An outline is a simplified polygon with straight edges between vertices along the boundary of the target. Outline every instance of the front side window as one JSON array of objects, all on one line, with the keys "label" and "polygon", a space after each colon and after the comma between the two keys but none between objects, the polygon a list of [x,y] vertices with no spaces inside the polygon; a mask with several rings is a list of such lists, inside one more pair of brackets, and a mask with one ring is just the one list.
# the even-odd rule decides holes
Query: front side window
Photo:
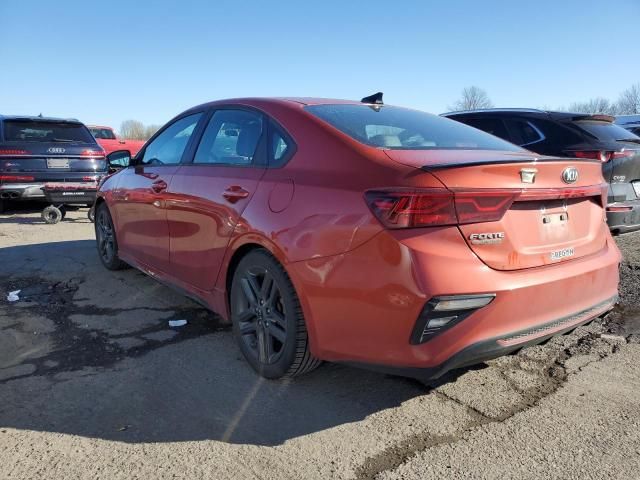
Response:
[{"label": "front side window", "polygon": [[400,107],[351,104],[324,104],[304,107],[307,111],[358,141],[367,145],[388,149],[420,150],[429,149],[481,149],[485,150],[522,151],[518,147],[454,120]]},{"label": "front side window", "polygon": [[542,132],[534,125],[529,121],[518,119],[507,119],[505,122],[511,134],[511,139],[513,143],[522,146],[529,145],[540,141],[544,139]]},{"label": "front side window", "polygon": [[260,114],[243,110],[217,110],[211,118],[202,137],[194,158],[194,164],[212,164],[245,166],[252,165],[255,161],[256,153],[263,129],[263,122]]},{"label": "front side window", "polygon": [[201,116],[201,112],[180,119],[176,121],[159,134],[145,149],[144,154],[140,163],[144,165],[172,165],[179,164],[181,160],[190,138]]}]

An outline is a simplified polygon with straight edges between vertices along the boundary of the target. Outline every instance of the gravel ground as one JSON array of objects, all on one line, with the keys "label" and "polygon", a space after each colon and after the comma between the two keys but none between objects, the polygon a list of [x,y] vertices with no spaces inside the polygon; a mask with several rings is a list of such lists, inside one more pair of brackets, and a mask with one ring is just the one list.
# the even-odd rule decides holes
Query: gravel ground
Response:
[{"label": "gravel ground", "polygon": [[[465,370],[454,372],[430,387],[405,379],[329,364],[295,381],[272,382],[259,379],[248,367],[235,346],[230,331],[216,316],[136,271],[106,272],[96,258],[92,227],[84,210],[70,212],[63,224],[43,225],[37,212],[28,209],[0,217],[0,292],[21,288],[21,302],[0,302],[0,479],[75,478],[131,479],[136,478],[342,478],[346,479],[501,478],[637,478],[640,465],[640,364],[639,233],[616,238],[624,256],[620,305],[606,317],[541,345]],[[166,322],[171,319],[188,319],[187,327],[171,329]]]}]

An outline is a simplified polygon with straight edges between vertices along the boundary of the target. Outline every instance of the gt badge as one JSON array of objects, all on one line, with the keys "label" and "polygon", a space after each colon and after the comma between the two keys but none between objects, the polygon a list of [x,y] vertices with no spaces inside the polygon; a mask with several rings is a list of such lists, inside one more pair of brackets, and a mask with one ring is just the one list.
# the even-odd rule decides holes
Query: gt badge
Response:
[{"label": "gt badge", "polygon": [[475,245],[483,245],[500,244],[504,240],[505,236],[504,232],[493,232],[491,233],[483,233],[471,234],[469,237],[470,242]]}]

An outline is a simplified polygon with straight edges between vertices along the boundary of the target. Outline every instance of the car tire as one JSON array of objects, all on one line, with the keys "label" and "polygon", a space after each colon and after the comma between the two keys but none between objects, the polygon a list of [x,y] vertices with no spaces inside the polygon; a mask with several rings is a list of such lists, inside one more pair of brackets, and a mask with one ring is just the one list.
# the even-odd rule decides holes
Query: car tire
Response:
[{"label": "car tire", "polygon": [[0,199],[0,213],[4,213],[6,211],[8,203],[6,200],[2,199]]},{"label": "car tire", "polygon": [[95,210],[94,206],[90,206],[88,212],[87,211],[87,216],[89,220],[91,223],[95,223]]},{"label": "car tire", "polygon": [[273,379],[298,376],[315,370],[322,362],[311,355],[306,325],[300,302],[289,277],[280,263],[264,249],[252,251],[242,258],[233,275],[230,296],[230,307],[234,336],[245,358],[257,373],[266,378]]},{"label": "car tire", "polygon": [[63,210],[53,205],[49,205],[42,210],[41,216],[44,221],[48,224],[56,224],[60,222],[64,218],[64,214]]},{"label": "car tire", "polygon": [[129,266],[118,257],[118,246],[116,237],[116,233],[110,213],[106,204],[102,203],[97,207],[95,224],[96,244],[99,257],[103,265],[110,270],[121,270]]}]

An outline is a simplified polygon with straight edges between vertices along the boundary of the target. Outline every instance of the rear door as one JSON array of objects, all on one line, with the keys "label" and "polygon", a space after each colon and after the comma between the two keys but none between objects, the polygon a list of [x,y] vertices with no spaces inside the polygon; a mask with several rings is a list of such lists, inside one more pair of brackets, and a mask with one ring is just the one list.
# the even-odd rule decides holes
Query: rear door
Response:
[{"label": "rear door", "polygon": [[266,124],[263,114],[252,110],[237,108],[224,108],[213,111],[195,152],[192,163],[181,166],[173,178],[172,189],[176,194],[168,206],[168,219],[171,238],[171,273],[178,279],[201,290],[212,290],[229,241],[245,208],[251,199],[266,168]]},{"label": "rear door", "polygon": [[162,130],[147,146],[142,155],[137,158],[135,164],[120,173],[118,185],[112,194],[112,209],[117,223],[119,247],[124,253],[132,256],[138,261],[155,270],[168,272],[169,264],[169,230],[167,221],[166,206],[173,196],[172,183],[173,177],[179,166],[203,113],[194,113],[177,119]]}]

